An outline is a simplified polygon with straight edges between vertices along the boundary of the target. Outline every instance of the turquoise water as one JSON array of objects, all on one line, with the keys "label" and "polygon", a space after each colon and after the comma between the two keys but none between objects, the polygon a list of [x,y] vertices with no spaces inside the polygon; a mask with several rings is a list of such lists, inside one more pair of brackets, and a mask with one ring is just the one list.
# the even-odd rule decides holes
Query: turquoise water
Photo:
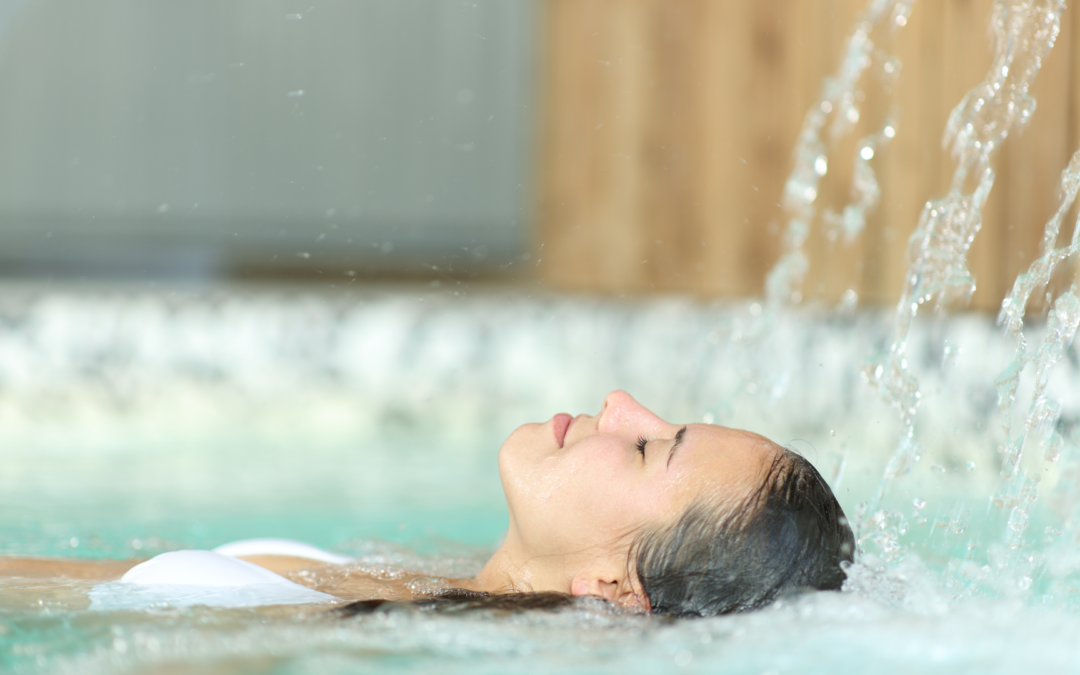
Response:
[{"label": "turquoise water", "polygon": [[210,548],[240,538],[277,536],[301,539],[328,548],[349,550],[362,541],[378,540],[425,548],[432,540],[445,539],[468,545],[491,546],[505,526],[505,513],[494,460],[498,442],[488,442],[482,452],[453,446],[436,448],[406,440],[364,439],[322,441],[315,437],[285,448],[263,440],[238,437],[229,440],[213,439],[166,449],[129,448],[89,457],[70,451],[22,453],[9,449],[0,483],[0,549],[5,554],[89,557],[142,557],[180,548]]},{"label": "turquoise water", "polygon": [[[337,296],[267,288],[208,291],[7,293],[0,319],[0,554],[122,559],[261,536],[297,538],[374,563],[449,574],[474,572],[497,543],[506,518],[495,462],[499,442],[515,425],[561,412],[596,412],[603,394],[620,386],[672,420],[705,419],[758,430],[805,453],[831,482],[850,516],[872,495],[896,440],[896,416],[860,381],[858,364],[882,345],[889,325],[883,313],[827,318],[805,311],[764,320],[753,304],[712,305],[676,298],[622,302],[486,291],[467,298],[400,288]],[[925,392],[919,427],[920,460],[885,496],[890,518],[863,531],[863,552],[843,591],[790,598],[754,614],[679,622],[623,615],[589,602],[558,615],[448,617],[403,613],[344,620],[318,609],[87,611],[74,599],[87,585],[9,580],[0,585],[0,668],[20,673],[687,672],[1009,672],[1080,670],[1079,552],[1075,527],[1080,364],[1074,344],[1049,389],[1062,405],[1063,456],[1047,468],[1024,549],[1002,547],[1006,513],[991,503],[999,480],[993,377],[1010,357],[1010,345],[984,316],[918,325],[910,351]]]}]

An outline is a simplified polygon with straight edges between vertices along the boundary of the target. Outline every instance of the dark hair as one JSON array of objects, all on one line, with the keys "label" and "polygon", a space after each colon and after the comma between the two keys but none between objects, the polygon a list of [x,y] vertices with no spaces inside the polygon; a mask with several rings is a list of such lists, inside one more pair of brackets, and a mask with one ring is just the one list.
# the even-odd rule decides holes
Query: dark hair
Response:
[{"label": "dark hair", "polygon": [[697,502],[673,525],[646,533],[636,541],[631,556],[653,612],[680,617],[710,616],[762,608],[782,595],[802,589],[838,590],[846,577],[840,563],[853,561],[854,535],[832,491],[814,467],[802,456],[780,446],[759,489],[737,504]]},{"label": "dark hair", "polygon": [[552,592],[524,592],[505,594],[495,594],[452,588],[432,595],[406,601],[391,601],[378,599],[353,602],[337,608],[333,611],[349,616],[367,615],[380,611],[396,610],[415,610],[445,613],[454,613],[486,611],[498,614],[507,614],[531,610],[556,611],[572,605],[573,597],[567,594]]}]

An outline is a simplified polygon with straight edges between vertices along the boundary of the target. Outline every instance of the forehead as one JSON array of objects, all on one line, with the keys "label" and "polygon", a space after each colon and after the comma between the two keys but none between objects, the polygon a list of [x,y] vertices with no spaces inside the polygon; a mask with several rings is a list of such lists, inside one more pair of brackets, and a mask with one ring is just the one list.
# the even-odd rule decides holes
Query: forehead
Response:
[{"label": "forehead", "polygon": [[704,491],[718,490],[729,496],[748,494],[764,480],[767,468],[780,449],[774,442],[758,434],[743,430],[707,424],[688,425],[683,444],[672,460],[671,470],[686,496],[693,497]]}]

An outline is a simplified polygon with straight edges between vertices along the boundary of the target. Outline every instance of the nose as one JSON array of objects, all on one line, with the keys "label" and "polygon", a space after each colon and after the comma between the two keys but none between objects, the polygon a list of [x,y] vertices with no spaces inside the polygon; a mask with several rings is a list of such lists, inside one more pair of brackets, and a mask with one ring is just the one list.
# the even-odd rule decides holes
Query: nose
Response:
[{"label": "nose", "polygon": [[601,433],[609,433],[616,434],[621,432],[636,435],[659,433],[668,426],[666,422],[638,402],[626,392],[621,390],[615,390],[605,397],[602,409],[599,416],[598,429]]}]

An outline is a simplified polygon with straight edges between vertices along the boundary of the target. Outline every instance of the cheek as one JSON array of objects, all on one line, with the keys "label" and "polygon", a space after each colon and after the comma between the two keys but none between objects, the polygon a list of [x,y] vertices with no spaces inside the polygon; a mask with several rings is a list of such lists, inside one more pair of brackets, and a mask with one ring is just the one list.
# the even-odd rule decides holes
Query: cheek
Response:
[{"label": "cheek", "polygon": [[558,458],[557,467],[553,467],[552,478],[543,482],[549,498],[555,500],[571,511],[585,517],[609,520],[633,508],[635,499],[639,498],[648,488],[645,474],[637,464],[638,458],[621,445],[601,442],[591,443],[585,442],[574,447],[564,456]]}]

